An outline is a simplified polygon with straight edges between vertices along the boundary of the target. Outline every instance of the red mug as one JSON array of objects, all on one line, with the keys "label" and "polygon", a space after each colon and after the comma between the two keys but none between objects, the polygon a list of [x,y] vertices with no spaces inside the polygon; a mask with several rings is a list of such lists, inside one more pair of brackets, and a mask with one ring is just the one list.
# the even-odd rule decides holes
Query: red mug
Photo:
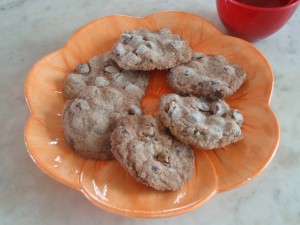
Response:
[{"label": "red mug", "polygon": [[257,41],[261,39],[265,38],[270,35],[279,30],[291,17],[297,8],[300,2],[300,0],[295,0],[289,4],[290,0],[221,0],[217,0],[217,8],[219,16],[222,22],[229,32],[231,34],[249,41]]}]

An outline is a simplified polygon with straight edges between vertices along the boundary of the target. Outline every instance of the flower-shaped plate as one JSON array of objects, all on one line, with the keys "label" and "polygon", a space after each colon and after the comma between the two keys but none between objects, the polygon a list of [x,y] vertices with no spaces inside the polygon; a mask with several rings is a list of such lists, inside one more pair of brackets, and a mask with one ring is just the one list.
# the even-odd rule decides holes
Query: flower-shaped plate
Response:
[{"label": "flower-shaped plate", "polygon": [[[39,168],[51,177],[66,185],[82,192],[88,200],[101,208],[114,213],[134,217],[166,217],[185,213],[202,204],[218,193],[232,189],[252,179],[262,171],[270,161],[276,150],[279,140],[279,126],[269,104],[273,86],[273,75],[269,64],[263,55],[251,44],[240,39],[224,35],[208,22],[199,16],[184,12],[161,12],[141,18],[116,15],[100,18],[84,26],[75,33],[64,47],[42,58],[33,66],[28,75],[25,86],[25,93],[31,114],[25,129],[25,142],[30,155]],[[116,160],[106,161],[87,160],[75,154],[65,140],[61,117],[65,100],[62,93],[65,77],[79,64],[85,62],[92,57],[109,51],[122,32],[140,28],[155,29],[167,27],[174,33],[178,34],[184,39],[188,40],[193,51],[200,51],[204,53],[220,54],[226,57],[230,62],[238,64],[244,68],[248,75],[246,81],[240,89],[226,100],[231,107],[240,110],[244,116],[245,121],[242,130],[244,136],[243,140],[223,148],[210,151],[205,151],[193,148],[196,156],[194,176],[179,190],[172,192],[162,192],[154,190],[137,182],[123,170]],[[166,76],[164,71],[152,71],[146,96],[142,101],[142,106],[145,113],[156,115],[158,100],[161,95],[171,92],[166,83]]]}]

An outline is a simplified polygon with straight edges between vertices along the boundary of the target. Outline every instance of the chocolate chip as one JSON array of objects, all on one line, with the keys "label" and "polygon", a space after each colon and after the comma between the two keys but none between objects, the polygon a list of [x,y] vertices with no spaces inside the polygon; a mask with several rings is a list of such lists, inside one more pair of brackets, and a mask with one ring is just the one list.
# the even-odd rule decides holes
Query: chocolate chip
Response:
[{"label": "chocolate chip", "polygon": [[159,161],[163,163],[169,163],[170,157],[168,152],[159,152],[161,153],[157,154],[155,158]]},{"label": "chocolate chip", "polygon": [[118,58],[120,58],[121,55],[120,54],[115,48],[113,51],[114,55]]},{"label": "chocolate chip", "polygon": [[83,109],[81,107],[81,103],[79,102],[74,106],[80,110]]},{"label": "chocolate chip", "polygon": [[149,48],[151,49],[155,48],[155,46],[153,42],[149,41],[147,41],[146,43],[145,41],[145,45]]},{"label": "chocolate chip", "polygon": [[198,60],[203,58],[205,56],[201,53],[193,53],[192,58],[193,59],[198,59]]},{"label": "chocolate chip", "polygon": [[183,74],[185,76],[189,76],[190,74],[189,75],[188,71],[184,71]]},{"label": "chocolate chip", "polygon": [[90,68],[89,64],[85,63],[83,64],[81,64],[77,66],[75,72],[81,74],[86,74],[90,72]]},{"label": "chocolate chip", "polygon": [[146,137],[154,138],[153,137],[155,136],[155,132],[153,128],[154,127],[151,127],[147,130],[145,130],[141,133]]},{"label": "chocolate chip", "polygon": [[222,134],[222,130],[219,126],[215,125],[211,125],[210,128],[211,130],[219,134]]},{"label": "chocolate chip", "polygon": [[98,128],[93,128],[93,130],[92,131],[97,134],[99,135],[103,135],[104,133],[102,129]]},{"label": "chocolate chip", "polygon": [[131,109],[130,109],[128,113],[130,114],[128,115],[135,115],[134,111]]},{"label": "chocolate chip", "polygon": [[171,31],[167,28],[163,28],[157,31],[161,34],[171,34]]},{"label": "chocolate chip", "polygon": [[239,126],[241,126],[243,123],[243,117],[241,113],[237,110],[231,110],[231,114],[232,118],[236,121]]},{"label": "chocolate chip", "polygon": [[100,77],[96,77],[94,81],[95,86],[100,87],[106,86],[109,85],[109,81],[104,77],[98,76]]},{"label": "chocolate chip", "polygon": [[202,122],[204,120],[204,116],[201,114],[197,112],[191,112],[188,116],[189,121],[192,123],[198,122]]},{"label": "chocolate chip", "polygon": [[127,44],[132,40],[133,36],[131,34],[125,33],[121,35],[121,42],[125,44]]},{"label": "chocolate chip", "polygon": [[234,137],[240,137],[241,136],[241,132],[242,131],[238,130],[234,132]]},{"label": "chocolate chip", "polygon": [[219,85],[221,83],[217,80],[211,80],[210,83],[212,85]]},{"label": "chocolate chip", "polygon": [[153,170],[154,172],[158,172],[159,170],[160,169],[156,166],[152,165],[150,166],[151,170]]},{"label": "chocolate chip", "polygon": [[212,114],[221,116],[223,113],[222,105],[219,103],[215,103],[214,105],[213,103],[211,108]]},{"label": "chocolate chip", "polygon": [[138,46],[133,52],[134,54],[139,55],[143,55],[150,51],[148,47],[146,45],[142,44]]},{"label": "chocolate chip", "polygon": [[118,58],[119,58],[124,55],[126,54],[126,50],[123,44],[122,43],[118,43],[115,47],[113,51],[113,54]]},{"label": "chocolate chip", "polygon": [[213,97],[219,99],[220,99],[224,97],[223,93],[219,90],[217,90],[213,92]]},{"label": "chocolate chip", "polygon": [[207,102],[202,101],[199,99],[197,106],[200,112],[201,111],[206,112],[210,111],[210,107],[209,104],[205,103]]},{"label": "chocolate chip", "polygon": [[129,132],[126,128],[122,127],[121,129],[121,133],[124,134],[129,134]]},{"label": "chocolate chip", "polygon": [[142,113],[141,109],[137,106],[136,105],[132,105],[130,108],[129,113],[128,111],[129,115],[141,115]]},{"label": "chocolate chip", "polygon": [[192,68],[188,67],[183,67],[184,69],[182,74],[185,76],[189,76],[193,74],[194,72],[194,70]]},{"label": "chocolate chip", "polygon": [[172,41],[170,44],[171,47],[176,50],[180,50],[182,48],[183,42],[179,41]]},{"label": "chocolate chip", "polygon": [[178,106],[177,107],[176,103],[171,103],[169,107],[169,108],[166,109],[167,114],[171,117],[178,116],[180,116],[180,110]]},{"label": "chocolate chip", "polygon": [[118,73],[120,72],[118,68],[114,66],[106,66],[103,70],[105,75],[108,75]]}]

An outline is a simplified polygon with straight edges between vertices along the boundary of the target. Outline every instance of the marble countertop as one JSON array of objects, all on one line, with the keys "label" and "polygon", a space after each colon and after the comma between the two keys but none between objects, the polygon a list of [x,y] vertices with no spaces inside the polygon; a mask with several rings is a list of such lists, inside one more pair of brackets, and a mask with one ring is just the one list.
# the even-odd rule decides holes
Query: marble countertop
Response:
[{"label": "marble countertop", "polygon": [[300,140],[299,136],[300,132],[300,107],[298,103],[300,98],[300,69],[299,65],[300,57],[300,13],[299,9],[287,25],[274,35],[255,44],[270,62],[275,75],[275,83],[271,106],[279,121],[281,128],[281,139],[277,153],[268,167],[257,178],[243,186],[216,196],[200,207],[186,214],[170,218],[152,220],[128,218],[111,214],[96,207],[86,200],[80,193],[65,186],[50,178],[38,169],[27,153],[23,138],[23,132],[29,113],[24,96],[23,86],[27,74],[32,65],[41,57],[63,46],[74,31],[83,25],[96,18],[113,14],[124,14],[134,16],[144,16],[158,11],[169,10],[179,10],[195,13],[207,19],[222,31],[226,32],[217,15],[214,1],[200,0],[180,0],[176,1],[166,0],[137,1],[131,0],[118,1],[76,0],[54,0],[50,1],[26,0],[19,5],[5,9],[0,9],[0,66],[1,70],[0,95],[1,104],[0,113],[1,134],[0,139],[0,224],[4,225],[13,224],[73,224],[168,224],[242,224],[246,225],[285,224],[295,225],[300,223]]}]

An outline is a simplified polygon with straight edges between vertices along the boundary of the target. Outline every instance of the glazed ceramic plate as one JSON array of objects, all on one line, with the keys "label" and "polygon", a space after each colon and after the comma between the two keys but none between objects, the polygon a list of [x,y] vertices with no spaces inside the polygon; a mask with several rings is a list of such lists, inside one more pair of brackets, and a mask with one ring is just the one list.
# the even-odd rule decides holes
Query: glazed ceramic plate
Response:
[{"label": "glazed ceramic plate", "polygon": [[[200,17],[195,15],[183,12],[161,12],[141,18],[116,15],[98,19],[84,26],[75,33],[64,47],[46,56],[37,62],[31,70],[26,81],[25,88],[26,96],[31,115],[25,130],[25,141],[30,155],[39,168],[51,177],[66,185],[82,192],[88,200],[103,209],[118,214],[135,217],[165,217],[177,215],[189,211],[205,202],[218,193],[232,189],[252,179],[260,173],[270,161],[276,150],[279,140],[279,125],[269,106],[273,85],[273,75],[269,64],[262,54],[251,44],[240,39],[224,35],[209,23]],[[194,148],[196,158],[194,176],[180,190],[172,192],[161,192],[142,185],[129,176],[115,160],[109,161],[97,161],[85,159],[75,154],[65,140],[61,120],[61,116],[65,100],[62,93],[65,78],[77,65],[86,61],[92,57],[109,51],[122,32],[139,28],[156,29],[167,27],[173,32],[188,40],[193,51],[223,55],[231,62],[238,64],[244,68],[248,75],[246,81],[238,91],[226,100],[231,107],[239,110],[243,113],[245,122],[242,128],[244,139],[236,143],[223,148],[210,151],[199,150]],[[167,86],[165,72],[152,71],[146,96],[142,101],[142,106],[145,113],[156,115],[158,100],[161,95],[172,92]]]}]

